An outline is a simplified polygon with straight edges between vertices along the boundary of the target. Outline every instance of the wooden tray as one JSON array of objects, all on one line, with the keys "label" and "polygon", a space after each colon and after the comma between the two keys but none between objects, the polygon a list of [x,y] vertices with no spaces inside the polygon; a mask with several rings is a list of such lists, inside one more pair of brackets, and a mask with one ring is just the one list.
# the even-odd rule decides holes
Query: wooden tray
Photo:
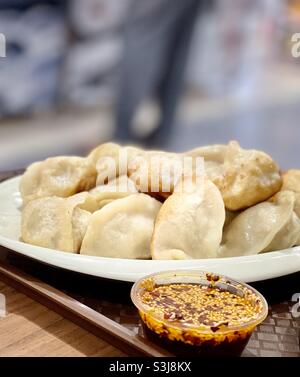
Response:
[{"label": "wooden tray", "polygon": [[[101,337],[128,354],[138,356],[172,356],[168,353],[150,342],[144,336],[137,311],[130,301],[130,295],[131,283],[118,282],[94,277],[49,266],[0,247],[0,280],[14,287],[96,335]],[[293,318],[291,312],[291,306],[295,304],[289,301],[294,293],[300,290],[300,272],[286,277],[256,283],[252,285],[264,294],[270,305],[269,315],[263,324],[258,327],[249,342],[242,356],[300,356],[299,338],[300,318]],[[0,180],[13,176],[17,172],[11,172],[0,175]]]}]

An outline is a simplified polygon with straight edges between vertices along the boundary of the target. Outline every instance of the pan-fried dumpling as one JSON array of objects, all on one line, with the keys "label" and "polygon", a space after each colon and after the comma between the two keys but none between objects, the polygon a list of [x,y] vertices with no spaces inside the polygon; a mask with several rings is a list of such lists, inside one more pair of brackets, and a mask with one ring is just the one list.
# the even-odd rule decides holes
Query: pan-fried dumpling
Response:
[{"label": "pan-fried dumpling", "polygon": [[[183,174],[184,162],[184,155],[158,151],[146,151],[143,153],[131,158],[128,165],[129,176],[133,181],[140,192],[152,194],[162,194],[163,197],[168,197],[173,191],[176,184],[181,178]],[[192,169],[192,163],[191,165],[191,171]]]},{"label": "pan-fried dumpling", "polygon": [[263,251],[264,252],[274,251],[279,250],[283,250],[297,245],[300,235],[300,221],[298,217],[294,211],[293,211],[288,221],[284,227],[276,234],[274,238],[271,242]]},{"label": "pan-fried dumpling", "polygon": [[216,177],[223,173],[223,167],[225,155],[228,147],[227,145],[212,145],[210,146],[204,146],[196,148],[185,153],[185,155],[190,156],[194,159],[198,157],[203,157],[205,161],[205,169],[206,173],[211,180]]},{"label": "pan-fried dumpling", "polygon": [[263,152],[255,150],[247,150],[240,148],[239,144],[235,142],[231,142],[228,146],[225,156],[223,167],[223,174],[215,176],[213,180],[220,190],[224,200],[226,208],[233,211],[240,210],[254,205],[268,199],[279,191],[282,184],[282,180],[279,173],[279,169],[277,165],[270,156]]},{"label": "pan-fried dumpling", "polygon": [[87,157],[88,161],[90,161],[95,167],[97,171],[97,185],[102,185],[107,184],[110,180],[114,180],[120,176],[128,174],[128,167],[129,161],[137,155],[142,155],[144,152],[140,149],[130,146],[124,146],[124,147],[114,143],[105,143],[95,148]]},{"label": "pan-fried dumpling", "polygon": [[230,257],[244,255],[254,255],[272,248],[282,247],[283,239],[279,240],[279,234],[285,226],[289,227],[288,223],[292,219],[295,199],[294,194],[288,190],[277,194],[272,200],[258,204],[244,211],[240,214],[225,228],[223,238],[223,244],[220,249],[219,257]]},{"label": "pan-fried dumpling", "polygon": [[156,199],[144,194],[134,194],[124,198],[116,200],[108,204],[100,210],[93,213],[83,240],[80,252],[81,254],[116,258],[141,259],[150,259],[150,245],[151,237],[153,232],[154,222],[161,205]]},{"label": "pan-fried dumpling", "polygon": [[92,196],[86,193],[80,193],[68,198],[51,197],[41,198],[31,201],[25,206],[22,212],[21,231],[21,237],[24,242],[43,247],[74,253],[78,252],[92,212],[98,208],[97,202]]},{"label": "pan-fried dumpling", "polygon": [[280,190],[282,182],[277,164],[266,153],[255,150],[246,150],[241,148],[237,142],[231,142],[226,146],[218,145],[199,148],[186,153],[188,155],[204,157],[206,172],[208,176],[217,186],[220,190],[225,204],[226,209],[233,211],[244,209],[268,199]]},{"label": "pan-fried dumpling", "polygon": [[222,237],[222,231],[225,219],[225,209],[221,194],[216,186],[209,179],[204,179],[201,186],[197,186],[191,182],[189,183],[194,186],[192,190],[175,191],[163,204],[156,220],[151,246],[152,259],[190,259],[213,258],[217,256]]},{"label": "pan-fried dumpling", "polygon": [[299,218],[300,218],[300,170],[297,170],[293,169],[288,171],[282,176],[283,180],[282,191],[287,190],[293,191],[295,194],[296,199],[295,206],[294,210]]},{"label": "pan-fried dumpling", "polygon": [[24,204],[32,200],[39,198],[52,196],[63,197],[67,197],[82,191],[88,190],[95,186],[96,178],[96,171],[93,165],[84,158],[76,157],[60,156],[62,157],[57,157],[49,158],[43,161],[34,163],[27,168],[21,179],[20,186],[20,191]]},{"label": "pan-fried dumpling", "polygon": [[72,226],[73,246],[73,250],[77,252],[79,252],[80,248],[90,220],[92,215],[89,211],[82,209],[78,207],[75,207],[73,212],[72,215]]},{"label": "pan-fried dumpling", "polygon": [[291,169],[282,175],[283,179],[283,184],[282,189],[285,190],[289,190],[295,192],[300,193],[300,170],[292,169]]},{"label": "pan-fried dumpling", "polygon": [[96,167],[98,160],[104,157],[112,157],[113,159],[118,160],[119,156],[120,149],[122,148],[121,146],[115,143],[112,143],[108,142],[110,143],[105,143],[98,146],[91,151],[87,157],[88,160]]}]

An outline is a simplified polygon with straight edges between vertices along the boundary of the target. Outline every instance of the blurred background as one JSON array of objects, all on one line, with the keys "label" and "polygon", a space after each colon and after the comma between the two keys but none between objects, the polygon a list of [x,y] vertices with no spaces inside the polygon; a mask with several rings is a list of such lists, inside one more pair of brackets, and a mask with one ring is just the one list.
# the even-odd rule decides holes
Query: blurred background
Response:
[{"label": "blurred background", "polygon": [[300,0],[51,0],[0,0],[0,32],[6,37],[6,57],[0,57],[0,170],[20,168],[33,161],[59,154],[84,154],[96,145],[112,139],[125,143],[140,144],[150,148],[161,148],[173,151],[182,151],[201,145],[225,142],[235,138],[245,147],[262,149],[271,154],[283,168],[300,167],[300,59],[292,56],[292,35],[300,31]]}]

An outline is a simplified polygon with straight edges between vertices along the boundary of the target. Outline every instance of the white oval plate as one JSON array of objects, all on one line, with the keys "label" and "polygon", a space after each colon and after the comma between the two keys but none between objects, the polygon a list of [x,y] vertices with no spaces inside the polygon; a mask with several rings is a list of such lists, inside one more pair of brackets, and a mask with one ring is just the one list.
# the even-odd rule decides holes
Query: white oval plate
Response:
[{"label": "white oval plate", "polygon": [[98,257],[68,253],[35,246],[19,241],[20,233],[20,212],[17,207],[18,197],[18,188],[20,177],[15,177],[0,184],[0,245],[24,255],[54,266],[78,272],[100,277],[124,281],[134,282],[141,277],[151,273],[165,270],[184,269],[200,269],[222,274],[226,275],[238,280],[246,282],[253,282],[277,277],[300,271],[300,247],[258,255],[228,258],[166,261],[167,260],[136,260]]}]

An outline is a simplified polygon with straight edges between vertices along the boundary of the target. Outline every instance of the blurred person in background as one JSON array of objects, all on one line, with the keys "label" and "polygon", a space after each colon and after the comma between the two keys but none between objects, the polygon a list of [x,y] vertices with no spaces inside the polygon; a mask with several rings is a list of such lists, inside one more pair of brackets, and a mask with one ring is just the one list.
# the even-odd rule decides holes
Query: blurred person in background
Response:
[{"label": "blurred person in background", "polygon": [[[121,79],[117,102],[116,117],[116,129],[115,138],[123,142],[132,141],[158,147],[163,146],[170,132],[183,83],[184,73],[195,23],[201,7],[207,2],[203,0],[132,0],[124,33],[124,54],[121,63]],[[152,109],[152,125],[147,119],[146,107]]]}]

